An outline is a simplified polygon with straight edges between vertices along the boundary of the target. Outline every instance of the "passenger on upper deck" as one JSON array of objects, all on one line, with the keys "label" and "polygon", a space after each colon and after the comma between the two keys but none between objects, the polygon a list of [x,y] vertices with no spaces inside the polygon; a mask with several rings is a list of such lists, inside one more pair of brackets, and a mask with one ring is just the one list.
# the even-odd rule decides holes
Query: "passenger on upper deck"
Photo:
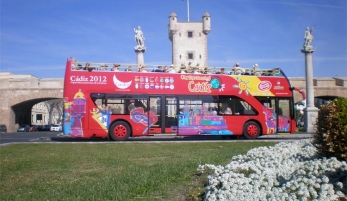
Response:
[{"label": "passenger on upper deck", "polygon": [[163,72],[162,66],[158,66],[154,71],[155,72]]},{"label": "passenger on upper deck", "polygon": [[246,69],[244,75],[251,75],[251,73],[250,69]]},{"label": "passenger on upper deck", "polygon": [[186,74],[187,73],[186,69],[186,65],[185,67],[182,63],[181,68],[178,73]]},{"label": "passenger on upper deck", "polygon": [[105,71],[106,71],[108,66],[104,64],[100,64],[100,70]]},{"label": "passenger on upper deck", "polygon": [[192,74],[193,73],[194,74],[200,74],[198,67],[194,67],[193,70]]},{"label": "passenger on upper deck", "polygon": [[146,66],[142,66],[141,68],[141,72],[148,72]]},{"label": "passenger on upper deck", "polygon": [[75,70],[79,70],[83,69],[81,64],[77,64],[77,67],[75,67]]},{"label": "passenger on upper deck", "polygon": [[225,68],[221,68],[220,71],[216,72],[216,74],[225,74]]},{"label": "passenger on upper deck", "polygon": [[132,66],[128,66],[128,68],[124,71],[131,72],[132,70]]},{"label": "passenger on upper deck", "polygon": [[253,75],[258,76],[262,75],[261,74],[261,72],[260,68],[259,68],[257,63],[253,65],[253,69],[252,72],[253,70]]},{"label": "passenger on upper deck", "polygon": [[203,74],[209,74],[210,73],[210,69],[207,67],[205,67],[203,71]]},{"label": "passenger on upper deck", "polygon": [[90,66],[90,63],[88,61],[85,65],[85,67],[83,67],[83,70],[89,70]]},{"label": "passenger on upper deck", "polygon": [[164,73],[168,72],[168,70],[167,66],[164,66],[163,68],[163,72],[166,72]]},{"label": "passenger on upper deck", "polygon": [[112,67],[111,71],[117,71],[118,73],[120,65],[121,64],[113,64],[113,69]]},{"label": "passenger on upper deck", "polygon": [[176,73],[175,68],[174,70],[174,65],[171,65],[168,71],[170,73]]},{"label": "passenger on upper deck", "polygon": [[234,73],[234,75],[241,75],[242,73],[242,71],[239,63],[237,63],[233,66],[232,70]]}]

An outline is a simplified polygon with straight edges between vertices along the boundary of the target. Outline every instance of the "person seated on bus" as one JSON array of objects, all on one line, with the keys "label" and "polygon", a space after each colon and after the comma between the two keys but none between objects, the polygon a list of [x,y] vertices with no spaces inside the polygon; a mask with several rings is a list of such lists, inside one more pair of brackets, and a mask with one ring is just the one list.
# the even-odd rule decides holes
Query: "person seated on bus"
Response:
[{"label": "person seated on bus", "polygon": [[242,72],[241,69],[240,65],[237,61],[237,64],[236,62],[231,70],[232,71],[234,75],[241,75]]},{"label": "person seated on bus", "polygon": [[251,75],[250,69],[246,69],[244,75]]},{"label": "person seated on bus", "polygon": [[112,67],[111,71],[115,71],[118,72],[119,70],[120,64],[113,64],[113,69]]},{"label": "person seated on bus", "polygon": [[216,108],[212,107],[209,107],[208,110],[209,114],[212,115],[217,115],[217,113]]},{"label": "person seated on bus", "polygon": [[88,61],[85,65],[85,67],[83,67],[83,70],[89,70],[90,66],[90,63]]},{"label": "person seated on bus", "polygon": [[135,110],[135,100],[130,100],[130,103],[128,107],[129,112],[131,112],[134,108]]},{"label": "person seated on bus", "polygon": [[258,64],[254,64],[253,67],[253,75],[258,76],[260,76],[262,72],[261,71],[259,67],[258,68]]},{"label": "person seated on bus", "polygon": [[170,67],[168,71],[170,73],[176,73],[176,70],[174,69],[174,65],[170,65]]},{"label": "person seated on bus", "polygon": [[128,66],[126,70],[125,68],[125,71],[130,72],[132,72],[132,66]]},{"label": "person seated on bus", "polygon": [[220,71],[216,72],[216,74],[225,74],[225,68],[221,68]]},{"label": "person seated on bus", "polygon": [[193,71],[192,73],[195,74],[200,74],[199,70],[196,66],[195,68],[194,66]]},{"label": "person seated on bus", "polygon": [[180,108],[179,110],[179,114],[184,114],[184,112],[183,108]]},{"label": "person seated on bus", "polygon": [[146,66],[142,66],[141,68],[141,72],[148,72]]},{"label": "person seated on bus", "polygon": [[272,70],[268,70],[266,75],[269,76],[274,76],[274,72]]},{"label": "person seated on bus", "polygon": [[77,66],[75,66],[74,70],[79,70],[83,69],[82,65],[78,63]]},{"label": "person seated on bus", "polygon": [[205,67],[203,71],[203,74],[208,74],[212,71],[207,67]]},{"label": "person seated on bus", "polygon": [[182,64],[181,68],[178,73],[186,74],[187,73],[186,66],[185,66]]},{"label": "person seated on bus", "polygon": [[104,64],[100,64],[100,70],[102,71],[106,71],[108,66]]},{"label": "person seated on bus", "polygon": [[224,110],[224,114],[232,114],[232,111],[230,107],[227,107],[225,111]]},{"label": "person seated on bus", "polygon": [[154,71],[155,72],[163,72],[162,66],[158,66]]},{"label": "person seated on bus", "polygon": [[161,72],[167,73],[168,71],[168,69],[166,65],[163,67],[163,71]]},{"label": "person seated on bus", "polygon": [[242,70],[241,67],[233,67],[232,72],[233,70],[234,75],[241,75],[242,74]]}]

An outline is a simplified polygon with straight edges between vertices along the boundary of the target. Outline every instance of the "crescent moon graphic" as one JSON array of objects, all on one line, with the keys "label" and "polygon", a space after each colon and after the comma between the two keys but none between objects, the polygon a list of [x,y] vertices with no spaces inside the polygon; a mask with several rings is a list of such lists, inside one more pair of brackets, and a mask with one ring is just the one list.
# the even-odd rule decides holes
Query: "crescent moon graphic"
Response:
[{"label": "crescent moon graphic", "polygon": [[125,89],[129,87],[131,85],[132,81],[132,80],[128,82],[123,82],[118,80],[114,74],[113,79],[113,81],[115,85],[116,86],[121,89]]}]

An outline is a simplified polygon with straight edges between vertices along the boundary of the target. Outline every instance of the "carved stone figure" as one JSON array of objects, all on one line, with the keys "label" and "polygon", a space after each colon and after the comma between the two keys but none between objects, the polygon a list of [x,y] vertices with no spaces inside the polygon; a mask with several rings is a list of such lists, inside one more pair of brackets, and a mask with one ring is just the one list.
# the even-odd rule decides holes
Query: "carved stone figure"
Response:
[{"label": "carved stone figure", "polygon": [[142,47],[146,46],[144,44],[145,37],[144,39],[143,32],[141,31],[141,27],[139,26],[138,25],[138,29],[135,29],[134,27],[135,37],[135,41],[137,42],[138,46]]},{"label": "carved stone figure", "polygon": [[307,27],[305,31],[304,40],[305,40],[304,43],[304,47],[310,46],[310,45],[314,38],[312,34],[313,30],[308,27]]}]

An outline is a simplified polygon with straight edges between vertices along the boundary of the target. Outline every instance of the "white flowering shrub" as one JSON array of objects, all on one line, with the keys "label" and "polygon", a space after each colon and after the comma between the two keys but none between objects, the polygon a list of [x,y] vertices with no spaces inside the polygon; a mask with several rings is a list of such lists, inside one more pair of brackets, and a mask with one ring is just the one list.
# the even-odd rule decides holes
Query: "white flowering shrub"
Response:
[{"label": "white flowering shrub", "polygon": [[224,167],[207,164],[198,166],[198,172],[202,173],[207,170],[213,173],[208,176],[208,181],[204,200],[212,200],[229,201],[235,200],[239,201],[244,200],[248,201],[255,200],[266,201],[271,200],[275,201],[284,200],[325,200],[337,200],[340,198],[345,198],[347,194],[347,163],[344,161],[340,161],[335,158],[318,158],[317,151],[309,139],[300,141],[287,143],[280,143],[272,147],[261,147],[252,149],[245,155],[240,155],[233,157],[230,163]]}]

